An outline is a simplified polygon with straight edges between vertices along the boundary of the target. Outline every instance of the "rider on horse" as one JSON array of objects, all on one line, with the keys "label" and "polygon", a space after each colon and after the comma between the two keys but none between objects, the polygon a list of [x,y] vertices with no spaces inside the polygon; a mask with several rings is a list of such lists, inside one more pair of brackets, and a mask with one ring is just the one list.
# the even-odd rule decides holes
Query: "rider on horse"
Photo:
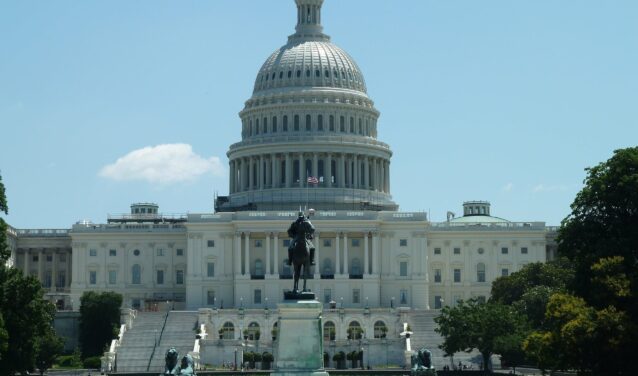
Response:
[{"label": "rider on horse", "polygon": [[[300,211],[297,220],[291,224],[288,230],[288,235],[292,238],[288,250],[288,265],[292,265],[292,254],[298,241],[304,240],[310,253],[310,265],[315,265],[314,257],[315,255],[315,248],[310,239],[313,239],[314,227],[308,218],[304,216],[303,212]],[[301,234],[305,233],[305,239],[300,239]],[[304,226],[306,227],[304,232]]]}]

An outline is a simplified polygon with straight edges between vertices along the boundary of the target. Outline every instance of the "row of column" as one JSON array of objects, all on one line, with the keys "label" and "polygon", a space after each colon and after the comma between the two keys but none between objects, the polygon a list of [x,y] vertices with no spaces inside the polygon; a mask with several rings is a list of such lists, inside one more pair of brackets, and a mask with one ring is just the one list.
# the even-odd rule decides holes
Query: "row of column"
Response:
[{"label": "row of column", "polygon": [[26,276],[30,275],[31,260],[33,256],[38,255],[38,272],[37,276],[39,281],[44,285],[45,279],[45,264],[47,255],[51,254],[52,258],[51,263],[51,285],[50,287],[51,291],[55,291],[57,287],[65,289],[69,288],[71,283],[70,279],[71,261],[71,252],[63,252],[66,256],[65,265],[65,277],[64,286],[55,286],[57,285],[58,269],[58,251],[51,251],[47,252],[47,249],[41,248],[43,249],[24,249],[23,252],[24,256],[23,263],[23,274]]},{"label": "row of column", "polygon": [[[235,256],[237,254],[235,266],[235,275],[250,275],[250,264],[251,240],[264,239],[262,236],[251,238],[251,232],[237,232],[235,235]],[[365,232],[363,239],[364,256],[363,265],[363,275],[375,274],[379,274],[379,239],[378,232]],[[338,275],[349,274],[349,258],[348,233],[343,232],[327,237],[335,240],[335,257],[334,274]],[[279,243],[279,234],[276,232],[267,232],[265,239],[266,256],[265,275],[279,275],[279,264],[280,266],[278,247],[282,247],[287,252],[286,247]],[[321,274],[322,266],[321,250],[323,246],[321,237],[319,233],[315,233],[313,243],[315,246],[315,274]],[[244,266],[242,272],[242,235],[244,244],[243,249],[243,258]],[[274,259],[271,250],[271,243],[275,245]],[[272,273],[271,270],[271,258],[273,261]],[[270,242],[274,239],[274,243]]]},{"label": "row of column", "polygon": [[[322,185],[326,187],[367,189],[386,193],[390,192],[389,160],[377,157],[353,154],[334,153],[292,153],[276,154],[275,153],[234,159],[230,161],[230,193],[261,189],[278,188],[305,187],[308,175],[319,178],[323,177]],[[297,162],[296,171],[292,171],[295,160]]]}]

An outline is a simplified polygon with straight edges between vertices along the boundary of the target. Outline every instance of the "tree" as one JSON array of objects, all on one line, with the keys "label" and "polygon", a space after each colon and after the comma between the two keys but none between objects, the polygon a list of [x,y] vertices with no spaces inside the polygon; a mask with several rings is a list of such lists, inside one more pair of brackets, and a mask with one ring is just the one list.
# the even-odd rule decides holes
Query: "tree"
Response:
[{"label": "tree", "polygon": [[6,331],[8,335],[8,346],[2,354],[0,362],[0,374],[8,375],[29,370],[35,367],[35,350],[39,336],[52,330],[51,325],[54,317],[55,309],[53,304],[43,299],[43,291],[40,283],[35,277],[24,277],[21,271],[0,265],[0,311],[2,312]]},{"label": "tree", "polygon": [[[10,256],[10,251],[7,244],[6,235],[8,228],[7,224],[1,216],[0,218],[0,264],[4,265]],[[0,174],[0,213],[8,214],[8,208],[7,199],[5,193],[5,189],[4,185],[2,181],[2,177]]]},{"label": "tree", "polygon": [[89,291],[82,294],[80,301],[81,303],[80,308],[79,339],[83,358],[101,355],[106,347],[117,335],[120,324],[120,310],[122,302],[122,296],[114,292],[99,292]]},{"label": "tree", "polygon": [[57,356],[62,353],[63,350],[64,340],[55,334],[54,330],[49,330],[45,333],[44,333],[38,337],[36,356],[36,364],[42,376],[53,364]]},{"label": "tree", "polygon": [[541,328],[545,315],[545,309],[551,295],[558,292],[567,292],[573,280],[573,270],[567,260],[560,259],[546,263],[533,263],[526,265],[520,270],[507,276],[497,278],[492,285],[491,300],[507,305],[512,305],[520,312],[526,315],[528,320],[533,328]]},{"label": "tree", "polygon": [[[638,230],[638,156],[638,147],[615,150],[613,157],[608,160],[588,169],[584,187],[577,195],[571,206],[572,212],[562,223],[558,237],[558,252],[569,259],[575,266],[575,293],[597,308],[603,308],[611,303],[622,309],[629,309],[633,317],[638,317]],[[617,272],[625,272],[631,282],[631,299],[617,299],[612,302],[607,295],[592,287],[597,283],[592,278],[592,266],[601,259],[620,255],[623,260],[621,265],[617,265]]]},{"label": "tree", "polygon": [[435,330],[444,338],[443,344],[439,346],[448,356],[460,351],[469,352],[476,348],[483,357],[483,368],[487,370],[491,355],[500,350],[511,350],[515,347],[512,343],[517,337],[519,341],[518,347],[522,347],[522,341],[528,331],[528,325],[524,316],[512,308],[495,302],[482,303],[474,298],[466,302],[462,301],[455,307],[444,307],[440,315],[434,319],[438,326]]}]

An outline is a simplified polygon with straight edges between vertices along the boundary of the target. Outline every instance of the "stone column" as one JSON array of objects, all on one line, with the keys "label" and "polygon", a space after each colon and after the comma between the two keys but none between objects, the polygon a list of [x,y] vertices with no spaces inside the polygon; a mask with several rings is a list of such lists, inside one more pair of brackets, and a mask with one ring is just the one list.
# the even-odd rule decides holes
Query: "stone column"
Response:
[{"label": "stone column", "polygon": [[291,187],[292,177],[292,171],[291,160],[290,156],[287,152],[285,155],[285,185],[286,189]]},{"label": "stone column", "polygon": [[241,265],[241,232],[237,232],[235,235],[235,245],[234,243],[235,249],[234,255],[235,259],[235,275],[239,276],[240,275],[242,274]]},{"label": "stone column", "polygon": [[246,232],[244,233],[245,237],[245,246],[244,275],[250,275],[250,264],[249,260],[250,250],[250,232]]},{"label": "stone column", "polygon": [[[57,279],[57,253],[55,249],[52,254],[52,262],[51,283],[51,292],[55,292],[56,291]],[[68,270],[67,272],[65,273],[70,274]],[[67,258],[71,256],[69,255],[68,254]]]},{"label": "stone column", "polygon": [[372,273],[376,275],[379,274],[379,267],[378,269],[379,263],[379,234],[376,230],[373,234],[373,248],[372,269]]},{"label": "stone column", "polygon": [[298,185],[299,187],[303,187],[304,181],[304,158],[303,153],[300,153],[298,158],[299,162],[298,170],[299,176],[299,180]]},{"label": "stone column", "polygon": [[30,260],[30,253],[29,249],[25,249],[24,266],[23,272],[24,276],[29,276]]},{"label": "stone column", "polygon": [[383,179],[382,172],[382,164],[380,159],[377,159],[375,164],[376,166],[376,170],[378,171],[377,188],[378,191],[382,191],[382,183]]},{"label": "stone column", "polygon": [[45,255],[44,250],[43,248],[38,251],[38,278],[40,282],[41,285],[43,285],[44,277],[44,263]]},{"label": "stone column", "polygon": [[340,261],[340,234],[337,232],[335,236],[336,257],[335,264],[335,273],[333,274],[341,274]]},{"label": "stone column", "polygon": [[315,232],[314,240],[315,250],[315,262],[314,271],[315,279],[320,279],[320,245],[321,247],[320,240],[320,234],[319,232]]},{"label": "stone column", "polygon": [[254,160],[251,156],[248,160],[249,165],[248,168],[249,175],[248,179],[249,185],[248,190],[253,190],[255,186],[255,182],[254,179],[255,175],[254,168],[255,168],[254,164]]},{"label": "stone column", "polygon": [[344,232],[344,274],[349,275],[349,271],[348,264],[349,263],[348,256],[349,258],[348,251],[348,236],[347,232]]},{"label": "stone column", "polygon": [[243,159],[238,159],[237,162],[239,166],[238,187],[237,191],[239,192],[244,190],[245,182],[245,173],[244,175],[245,164]]},{"label": "stone column", "polygon": [[[385,161],[387,167],[386,168],[386,180],[385,178],[386,184],[386,192],[389,193],[390,193],[391,189],[390,181],[390,161],[388,160],[389,161]],[[429,218],[428,219],[429,221]]]},{"label": "stone column", "polygon": [[339,166],[338,171],[339,169],[338,187],[343,188],[345,187],[345,155],[342,153],[339,157]]},{"label": "stone column", "polygon": [[360,178],[360,169],[358,157],[356,154],[353,156],[354,174],[354,186],[355,188],[359,188]]},{"label": "stone column", "polygon": [[270,263],[271,257],[271,235],[268,231],[266,234],[266,273],[264,274],[270,275],[271,273]]},{"label": "stone column", "polygon": [[[364,167],[365,169],[365,182],[364,180],[365,185],[364,189],[370,189],[370,158],[366,158]],[[373,189],[374,191],[374,186]]]},{"label": "stone column", "polygon": [[258,186],[260,190],[263,190],[264,186],[264,178],[265,174],[264,167],[264,159],[262,154],[258,158],[258,164],[259,162],[258,171],[257,169],[258,173],[259,182],[257,186]]},{"label": "stone column", "polygon": [[[317,153],[313,153],[312,172],[312,176],[316,178],[318,178],[318,157]],[[324,169],[325,171],[325,167],[324,165]]]},{"label": "stone column", "polygon": [[233,162],[231,159],[229,162],[229,194],[232,193],[233,193]]},{"label": "stone column", "polygon": [[279,243],[278,234],[276,231],[274,234],[274,274],[277,275],[279,274],[278,268],[279,264],[278,253],[279,255]]},{"label": "stone column", "polygon": [[366,230],[364,233],[364,267],[363,274],[368,276],[369,272],[369,255],[368,238],[369,234]]},{"label": "stone column", "polygon": [[279,185],[280,179],[278,175],[278,165],[276,155],[275,153],[271,154],[271,185],[270,183],[271,188],[275,188]]},{"label": "stone column", "polygon": [[327,175],[323,178],[326,183],[325,187],[332,187],[332,163],[331,154],[329,153],[328,152],[324,161],[324,174]]}]

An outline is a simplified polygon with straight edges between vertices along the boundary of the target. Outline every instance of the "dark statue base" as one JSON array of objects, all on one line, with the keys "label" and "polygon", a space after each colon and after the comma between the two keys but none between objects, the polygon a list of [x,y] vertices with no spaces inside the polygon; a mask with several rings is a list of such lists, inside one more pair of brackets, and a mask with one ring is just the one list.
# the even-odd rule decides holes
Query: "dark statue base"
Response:
[{"label": "dark statue base", "polygon": [[297,291],[297,292],[289,290],[284,291],[284,300],[315,300],[315,296],[314,292],[309,291],[301,292]]}]

